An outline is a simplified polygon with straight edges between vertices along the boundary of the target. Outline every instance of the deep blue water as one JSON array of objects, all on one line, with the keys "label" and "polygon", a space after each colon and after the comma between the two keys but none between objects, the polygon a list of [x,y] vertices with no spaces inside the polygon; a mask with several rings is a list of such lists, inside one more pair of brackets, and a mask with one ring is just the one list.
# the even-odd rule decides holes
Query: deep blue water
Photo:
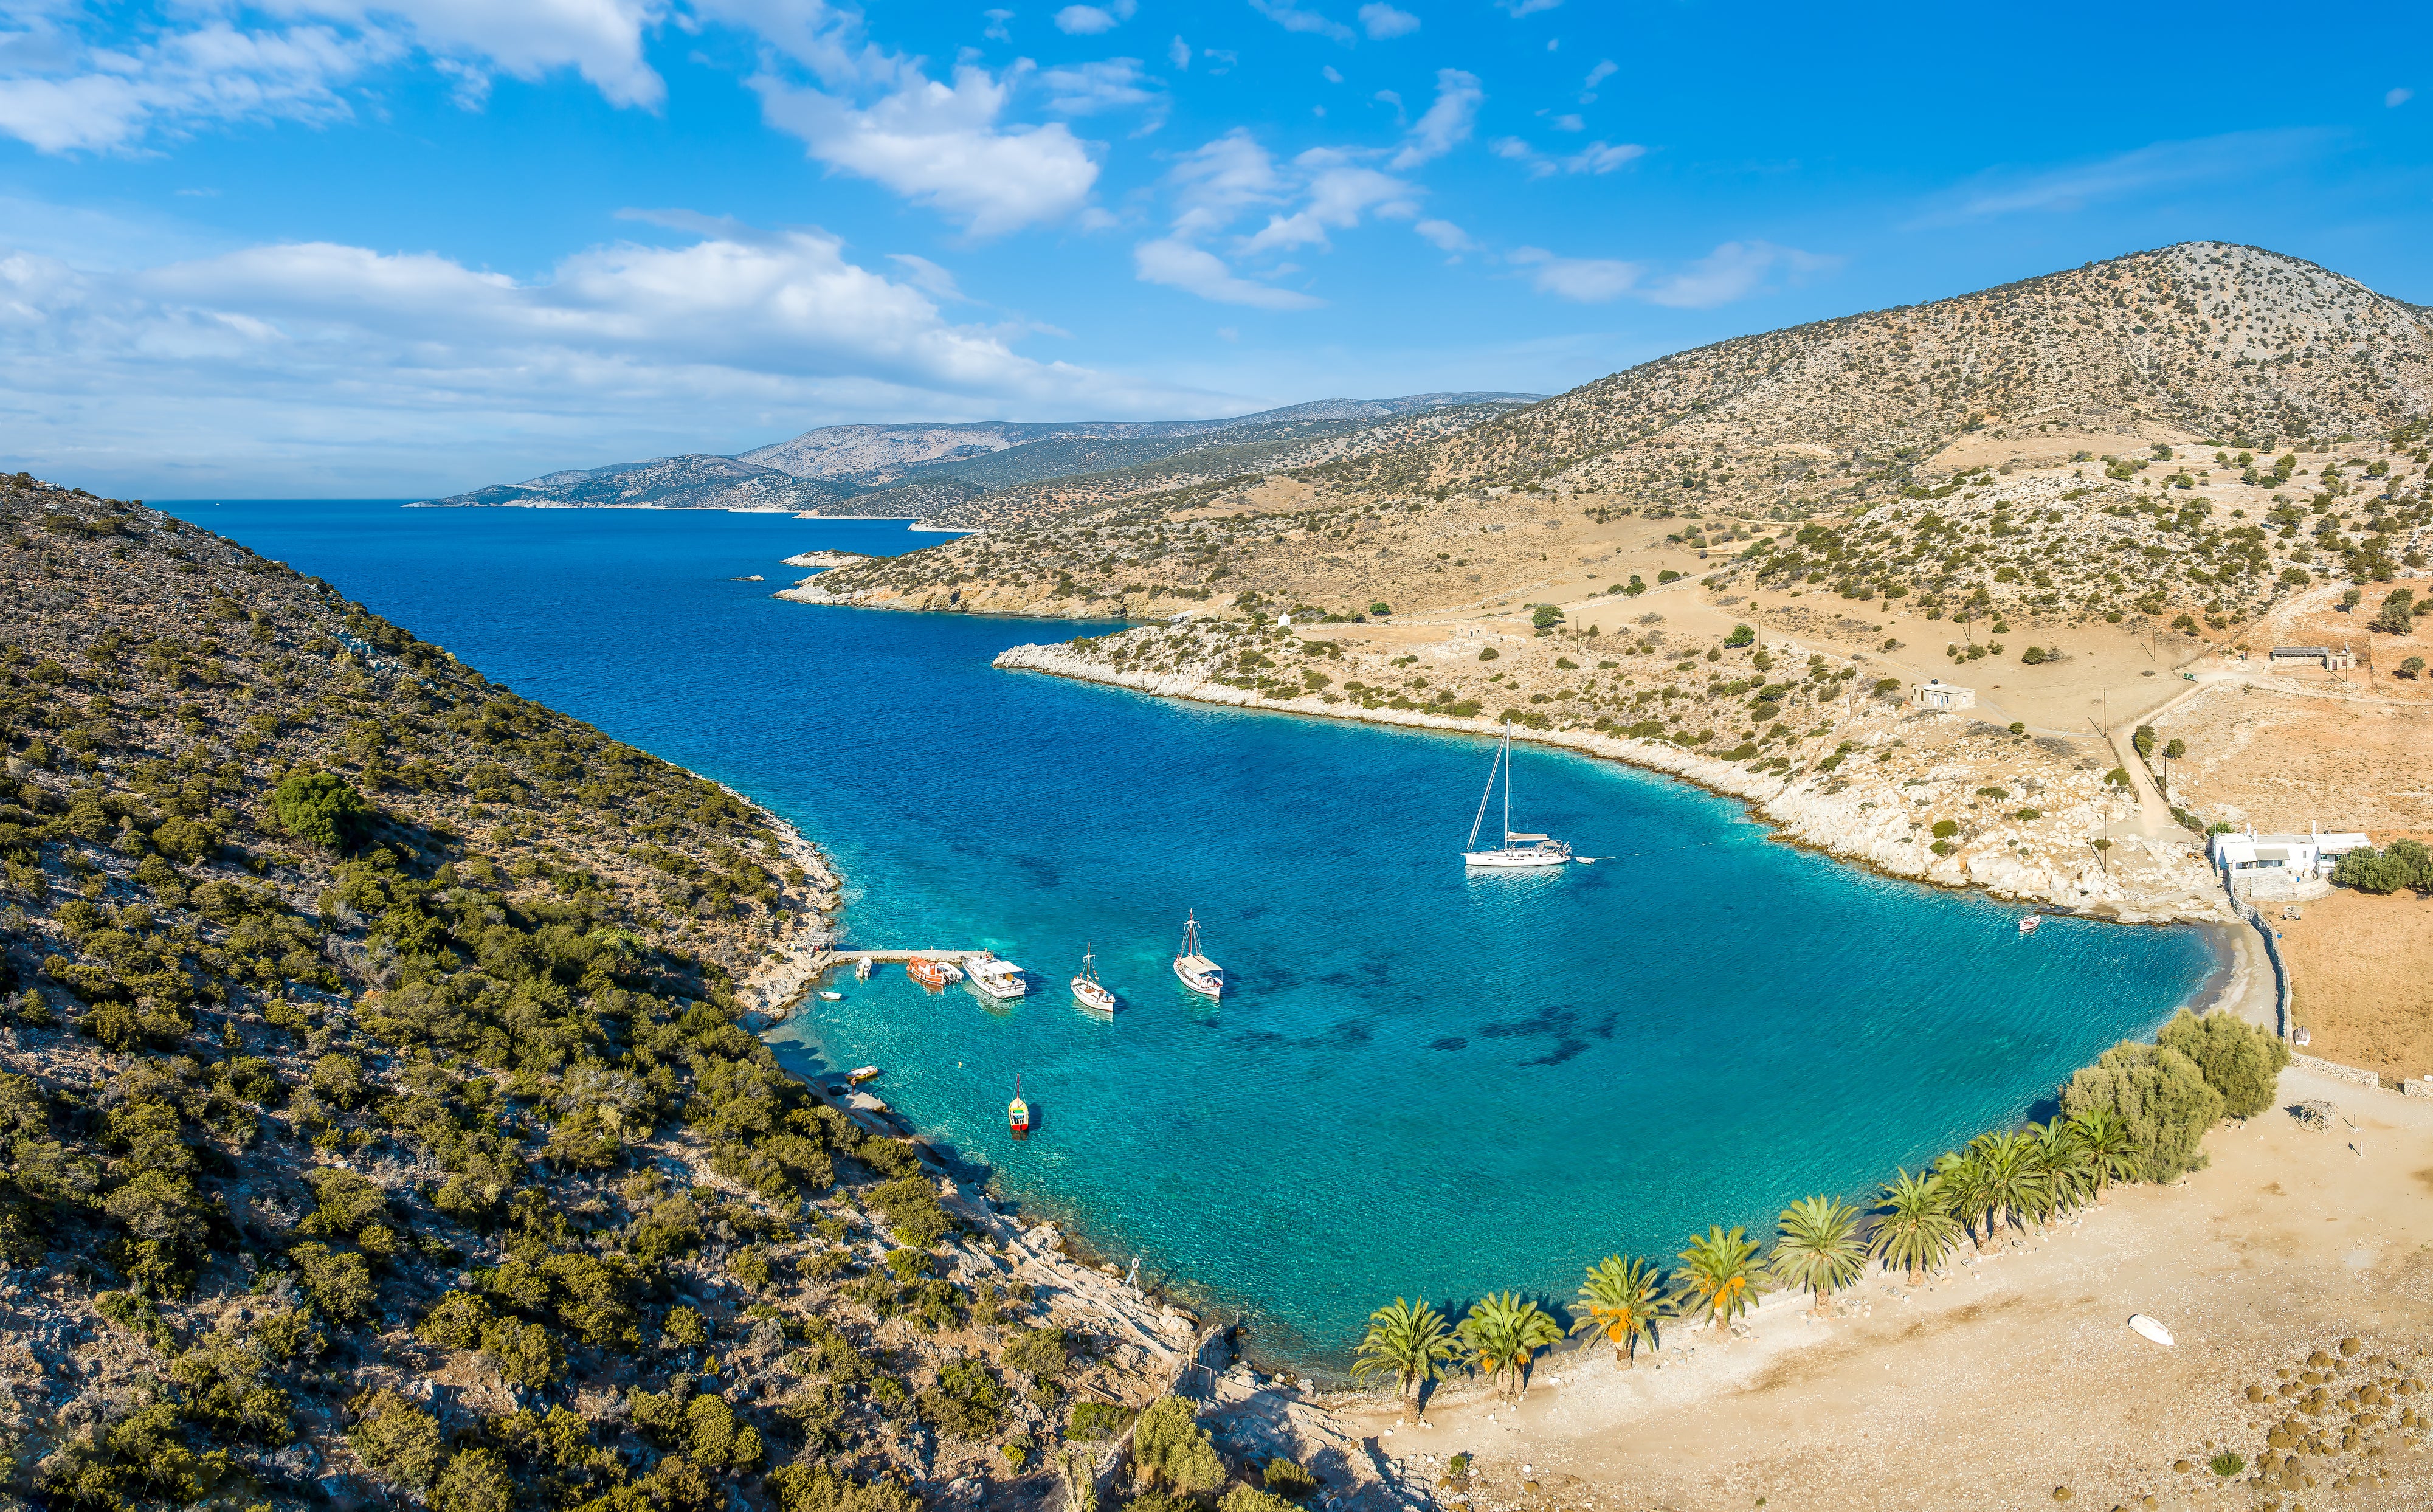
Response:
[{"label": "deep blue water", "polygon": [[[1256,1319],[1271,1354],[1339,1361],[1368,1310],[1399,1292],[1455,1300],[1506,1285],[1569,1299],[1584,1265],[1615,1249],[1668,1257],[1708,1221],[1761,1225],[1789,1198],[1859,1190],[1979,1131],[2020,1118],[2115,1040],[2148,1033],[2200,987],[2213,958],[2198,932],[2051,921],[2022,942],[2011,907],[1882,878],[1774,841],[1733,803],[1622,766],[1522,746],[1516,819],[1611,861],[1547,875],[1466,876],[1456,858],[1489,764],[1486,740],[1189,705],[988,667],[1004,645],[1073,635],[1070,625],[795,606],[768,596],[799,574],[777,559],[816,547],[897,552],[931,541],[893,525],[698,513],[408,510],[359,501],[165,506],[317,576],[526,694],[741,790],[800,824],[846,872],[848,939],[863,945],[992,946],[1032,970],[1033,995],[1008,1010],[960,987],[929,994],[892,969],[777,1035],[779,1053],[804,1071],[879,1063],[887,1100],[1032,1206],[1069,1216],[1104,1250],[1183,1279]],[[1166,970],[1187,909],[1235,986],[1219,1009],[1185,994]],[[1090,941],[1124,1008],[1112,1022],[1080,1011],[1063,987]],[[1003,1120],[1017,1071],[1041,1127],[1017,1146]]]}]

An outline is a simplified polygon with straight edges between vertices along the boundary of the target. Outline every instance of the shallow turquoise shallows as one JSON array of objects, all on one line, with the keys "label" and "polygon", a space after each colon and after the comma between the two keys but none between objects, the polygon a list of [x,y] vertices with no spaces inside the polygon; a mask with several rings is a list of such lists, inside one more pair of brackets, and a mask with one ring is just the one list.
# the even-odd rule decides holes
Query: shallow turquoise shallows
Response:
[{"label": "shallow turquoise shallows", "polygon": [[[1862,1194],[1897,1166],[2036,1111],[2068,1072],[2122,1037],[2146,1034],[2201,988],[2215,960],[2201,933],[2053,921],[2021,940],[2012,907],[1889,880],[1775,842],[1733,803],[1621,766],[1520,746],[1515,820],[1602,860],[1540,875],[1465,875],[1457,858],[1489,767],[1489,741],[1185,705],[988,667],[1004,645],[1076,634],[1071,625],[814,608],[774,601],[785,554],[824,547],[894,552],[928,540],[891,524],[646,512],[427,511],[346,502],[171,506],[338,587],[529,695],[738,788],[802,824],[846,872],[848,939],[869,946],[993,947],[1031,971],[1032,995],[1004,1008],[962,986],[929,994],[891,967],[775,1036],[781,1056],[807,1073],[877,1063],[883,1096],[1012,1198],[1072,1219],[1099,1248],[1248,1314],[1266,1354],[1319,1366],[1343,1360],[1368,1310],[1399,1293],[1452,1302],[1507,1286],[1569,1300],[1584,1265],[1616,1249],[1668,1258],[1709,1221],[1763,1227],[1787,1200],[1814,1192]],[[1188,909],[1234,985],[1220,1007],[1185,993],[1168,969]],[[1065,987],[1091,941],[1122,1009],[1111,1022],[1077,1008]],[[1039,1127],[1018,1145],[1005,1126],[1017,1071]]]}]

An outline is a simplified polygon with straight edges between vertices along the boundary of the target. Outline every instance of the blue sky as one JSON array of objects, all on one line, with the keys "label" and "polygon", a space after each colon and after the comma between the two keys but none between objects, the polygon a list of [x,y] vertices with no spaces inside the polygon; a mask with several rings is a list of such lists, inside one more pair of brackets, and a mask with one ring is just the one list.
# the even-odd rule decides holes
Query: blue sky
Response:
[{"label": "blue sky", "polygon": [[0,0],[0,465],[130,496],[422,494],[677,450],[734,451],[839,420],[1215,416],[1311,399],[1467,388],[1557,391],[1671,349],[1841,313],[1926,299],[2188,237],[2249,242],[2316,260],[2397,297],[2433,304],[2433,34],[2413,7],[2045,6],[2027,11],[1463,0],[1257,0],[837,7],[780,0],[175,0],[158,5]]}]

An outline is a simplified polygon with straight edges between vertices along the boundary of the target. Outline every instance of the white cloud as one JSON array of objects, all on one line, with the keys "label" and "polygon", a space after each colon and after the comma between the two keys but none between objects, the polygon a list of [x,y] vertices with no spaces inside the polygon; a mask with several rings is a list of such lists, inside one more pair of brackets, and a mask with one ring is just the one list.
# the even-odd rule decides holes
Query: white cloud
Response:
[{"label": "white cloud", "polygon": [[1575,112],[1550,117],[1549,124],[1556,129],[1568,132],[1576,132],[1585,129],[1584,118]]},{"label": "white cloud", "polygon": [[1584,90],[1594,90],[1604,80],[1619,71],[1617,64],[1608,59],[1600,60],[1588,74],[1582,86]]},{"label": "white cloud", "polygon": [[1530,178],[1543,178],[1557,172],[1556,164],[1544,157],[1527,143],[1517,137],[1507,136],[1492,140],[1489,144],[1490,151],[1500,158],[1526,165]]},{"label": "white cloud", "polygon": [[1167,49],[1167,55],[1172,65],[1179,70],[1187,70],[1193,55],[1192,48],[1178,35],[1171,40]]},{"label": "white cloud", "polygon": [[1672,307],[1704,309],[1738,300],[1760,291],[1769,274],[1781,270],[1795,285],[1812,275],[1838,268],[1841,260],[1760,241],[1725,243],[1685,269],[1656,281],[1642,292],[1652,302]]},{"label": "white cloud", "polygon": [[1563,0],[1496,0],[1496,4],[1516,20],[1540,11],[1555,8],[1561,4]]},{"label": "white cloud", "polygon": [[952,273],[936,263],[916,254],[891,253],[888,259],[902,267],[905,281],[938,299],[960,302],[965,300]]},{"label": "white cloud", "polygon": [[1424,219],[1417,222],[1413,229],[1444,252],[1457,253],[1472,249],[1474,245],[1469,236],[1456,225],[1440,219]]},{"label": "white cloud", "polygon": [[1630,144],[1609,144],[1601,141],[1590,144],[1578,153],[1565,159],[1562,166],[1569,173],[1588,173],[1602,175],[1612,172],[1645,155],[1645,146]]},{"label": "white cloud", "polygon": [[145,497],[222,491],[232,484],[352,492],[446,492],[575,463],[604,463],[734,437],[726,450],[836,417],[1035,416],[1042,413],[1209,413],[1201,399],[1018,354],[1007,330],[948,322],[932,297],[953,297],[945,270],[906,254],[894,261],[909,276],[894,280],[848,262],[838,240],[816,230],[764,231],[681,213],[646,217],[692,231],[676,246],[613,245],[575,254],[537,280],[519,280],[426,253],[392,254],[325,242],[278,244],[111,271],[0,245],[0,407],[11,416],[10,450],[48,469],[123,477]]},{"label": "white cloud", "polygon": [[1084,203],[1099,171],[1087,149],[1063,124],[1000,127],[1014,69],[1000,76],[971,65],[957,67],[952,87],[927,78],[910,64],[900,65],[897,87],[866,108],[818,89],[797,86],[766,73],[753,78],[770,122],[803,138],[812,158],[873,180],[964,223],[973,235],[989,236],[1071,214]]},{"label": "white cloud", "polygon": [[1418,16],[1383,3],[1370,3],[1360,6],[1357,14],[1369,37],[1372,40],[1388,40],[1405,35],[1420,29],[1421,23]]},{"label": "white cloud", "polygon": [[0,33],[0,129],[47,153],[125,149],[158,132],[181,133],[208,124],[289,120],[322,124],[353,113],[344,92],[374,70],[420,53],[450,80],[459,105],[480,108],[495,71],[528,80],[570,68],[614,105],[655,108],[664,100],[664,81],[643,59],[643,33],[662,18],[655,0],[552,0],[506,6],[483,0],[268,0],[252,9],[207,3],[168,8],[166,20],[153,22],[57,4],[11,8],[17,29]]},{"label": "white cloud", "polygon": [[1245,257],[1304,246],[1328,246],[1328,229],[1348,229],[1357,226],[1363,214],[1370,211],[1390,218],[1409,218],[1417,213],[1416,192],[1411,184],[1375,170],[1341,162],[1339,156],[1318,148],[1296,159],[1296,165],[1312,171],[1303,206],[1290,215],[1271,215],[1267,226],[1240,243],[1239,250]]},{"label": "white cloud", "polygon": [[153,130],[182,131],[205,122],[287,120],[323,122],[347,117],[351,110],[338,91],[361,74],[402,51],[399,39],[385,33],[347,34],[321,25],[245,32],[215,19],[187,31],[162,31],[137,42],[101,47],[38,17],[33,27],[8,36],[0,57],[0,129],[44,152],[59,153],[130,147]]},{"label": "white cloud", "polygon": [[2406,87],[2395,87],[2388,91],[2384,98],[2384,103],[2387,108],[2396,108],[2407,102],[2414,97],[2414,91]]},{"label": "white cloud", "polygon": [[1059,29],[1070,35],[1097,35],[1112,29],[1122,22],[1131,19],[1137,9],[1135,0],[1113,0],[1107,7],[1080,4],[1066,6],[1056,13],[1053,21]]},{"label": "white cloud", "polygon": [[1040,83],[1049,93],[1048,109],[1066,114],[1081,114],[1160,102],[1161,97],[1146,86],[1153,82],[1143,74],[1139,59],[1118,58],[1048,68],[1040,75]]},{"label": "white cloud", "polygon": [[1390,161],[1389,166],[1403,171],[1441,156],[1471,136],[1484,93],[1476,76],[1458,69],[1445,68],[1437,73],[1437,99],[1411,128],[1404,144]]},{"label": "white cloud", "polygon": [[1190,235],[1221,226],[1246,208],[1281,199],[1286,187],[1269,153],[1245,128],[1237,128],[1182,156],[1167,176],[1182,212],[1176,223],[1178,230]]},{"label": "white cloud", "polygon": [[1015,15],[1011,9],[992,8],[983,12],[983,16],[990,24],[984,30],[983,35],[985,39],[1011,42],[1011,32],[1008,24]]},{"label": "white cloud", "polygon": [[1768,276],[1780,272],[1793,283],[1840,266],[1840,259],[1755,241],[1726,243],[1679,271],[1651,279],[1646,264],[1615,260],[1564,258],[1540,247],[1523,246],[1506,255],[1508,263],[1533,269],[1532,283],[1540,292],[1580,302],[1608,302],[1627,294],[1666,307],[1705,309],[1764,292]]},{"label": "white cloud", "polygon": [[1305,310],[1319,306],[1324,302],[1302,293],[1272,287],[1236,277],[1223,261],[1204,249],[1172,237],[1140,243],[1135,248],[1136,274],[1144,281],[1174,287],[1212,301],[1279,311]]},{"label": "white cloud", "polygon": [[1321,76],[1327,82],[1338,84],[1343,82],[1343,76],[1340,72],[1331,65],[1324,65],[1321,70]]},{"label": "white cloud", "polygon": [[1642,271],[1638,264],[1615,260],[1564,258],[1539,247],[1523,246],[1506,255],[1507,262],[1535,268],[1532,283],[1540,292],[1579,302],[1608,302],[1632,290]]},{"label": "white cloud", "polygon": [[1350,44],[1356,39],[1351,29],[1319,12],[1301,8],[1285,0],[1249,0],[1251,7],[1288,31],[1323,36],[1341,43]]},{"label": "white cloud", "polygon": [[2089,204],[2151,192],[2233,181],[2253,181],[2259,170],[2277,167],[2319,152],[2331,135],[2319,127],[2222,134],[2196,140],[2155,144],[2095,162],[2027,176],[1985,175],[1946,206],[1922,216],[1914,225],[1940,225],[2010,213],[2075,212]]},{"label": "white cloud", "polygon": [[263,0],[263,9],[288,17],[324,19],[369,30],[400,21],[411,41],[433,56],[485,62],[519,79],[534,80],[558,68],[571,67],[614,105],[655,107],[665,98],[664,83],[643,59],[643,33],[662,21],[666,12],[657,0],[523,0],[510,5],[488,0]]}]

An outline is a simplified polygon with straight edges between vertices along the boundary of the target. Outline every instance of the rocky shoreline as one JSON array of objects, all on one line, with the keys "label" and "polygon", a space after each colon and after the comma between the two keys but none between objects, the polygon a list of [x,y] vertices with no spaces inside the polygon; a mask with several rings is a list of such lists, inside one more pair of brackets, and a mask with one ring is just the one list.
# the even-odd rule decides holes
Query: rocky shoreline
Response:
[{"label": "rocky shoreline", "polygon": [[[1122,687],[1158,696],[1279,712],[1477,735],[1499,734],[1582,752],[1672,775],[1744,803],[1790,841],[1900,878],[1953,888],[1981,888],[1990,895],[2121,923],[2233,923],[2233,916],[2193,842],[2122,840],[2118,861],[2086,851],[2083,861],[2049,841],[2052,832],[2083,832],[2101,823],[2100,783],[2077,783],[2071,805],[2050,810],[2051,822],[1994,823],[1964,843],[1937,856],[1931,830],[1910,823],[1919,801],[1904,784],[1935,785],[1911,763],[1883,763],[1870,778],[1867,762],[1845,769],[1850,776],[1810,772],[1780,777],[1664,741],[1579,729],[1532,729],[1500,724],[1495,721],[1329,702],[1316,693],[1282,700],[1190,671],[1143,671],[1114,667],[1067,644],[1030,644],[1006,649],[993,665]],[[1834,730],[1835,736],[1886,748],[1928,723],[1964,739],[1976,722],[1957,714],[1868,714]],[[2048,779],[2058,790],[2074,774],[2056,771]]]}]

